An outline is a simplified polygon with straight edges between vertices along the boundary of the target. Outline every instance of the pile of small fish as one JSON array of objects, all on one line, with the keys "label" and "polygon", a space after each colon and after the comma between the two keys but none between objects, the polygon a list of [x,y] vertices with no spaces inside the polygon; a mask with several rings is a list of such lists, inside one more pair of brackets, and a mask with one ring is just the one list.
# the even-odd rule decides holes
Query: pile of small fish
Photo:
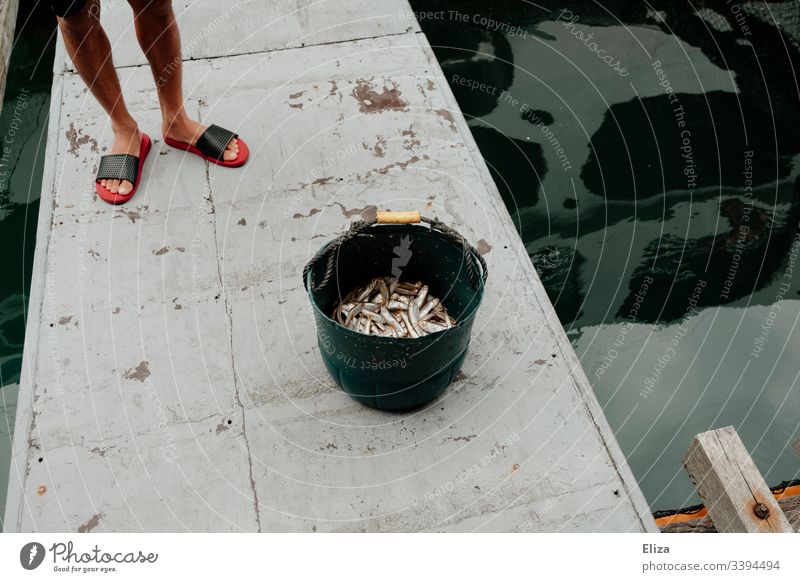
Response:
[{"label": "pile of small fish", "polygon": [[415,338],[445,330],[456,324],[455,320],[448,315],[440,300],[429,295],[429,288],[421,282],[414,283],[400,282],[394,277],[380,277],[372,280],[364,287],[353,290],[334,309],[333,318],[343,326],[364,334],[386,337]]}]

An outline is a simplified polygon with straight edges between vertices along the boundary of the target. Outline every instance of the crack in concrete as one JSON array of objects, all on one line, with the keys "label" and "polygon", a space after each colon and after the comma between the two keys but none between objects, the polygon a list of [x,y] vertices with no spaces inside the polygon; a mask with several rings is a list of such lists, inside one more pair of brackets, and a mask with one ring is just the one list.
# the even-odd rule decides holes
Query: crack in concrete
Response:
[{"label": "crack in concrete", "polygon": [[[403,31],[385,33],[380,35],[360,36],[356,35],[351,38],[310,44],[303,44],[300,46],[294,46],[287,44],[279,47],[237,52],[231,52],[215,56],[202,56],[183,58],[182,63],[197,61],[211,61],[219,59],[225,59],[242,56],[262,54],[268,54],[276,52],[286,51],[303,50],[308,48],[321,47],[351,43],[359,41],[372,40],[407,35],[423,35],[421,29],[410,28]],[[114,67],[118,70],[149,66],[147,62],[124,65],[117,65]],[[77,74],[76,70],[64,62],[64,68],[61,74]]]},{"label": "crack in concrete", "polygon": [[248,464],[248,475],[253,496],[253,501],[257,531],[262,532],[259,500],[253,472],[253,462],[252,453],[247,433],[246,416],[246,411],[241,399],[238,378],[237,378],[233,339],[233,320],[231,308],[228,299],[228,294],[223,283],[221,272],[221,261],[217,229],[217,216],[212,189],[208,162],[206,162],[206,182],[208,190],[208,201],[211,207],[211,214],[213,218],[213,231],[218,277],[226,315],[229,338],[230,357],[234,387],[234,397],[236,404],[240,407],[242,415],[242,434],[244,441]]}]

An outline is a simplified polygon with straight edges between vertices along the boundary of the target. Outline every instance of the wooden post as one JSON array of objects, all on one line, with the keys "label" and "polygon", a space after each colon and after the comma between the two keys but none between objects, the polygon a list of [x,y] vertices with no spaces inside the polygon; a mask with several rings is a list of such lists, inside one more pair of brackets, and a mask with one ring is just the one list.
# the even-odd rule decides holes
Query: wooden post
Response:
[{"label": "wooden post", "polygon": [[745,532],[749,533],[792,532],[786,517],[781,510],[734,428],[729,426],[698,434],[691,443],[684,458],[684,466],[697,489],[717,530],[721,532]]}]

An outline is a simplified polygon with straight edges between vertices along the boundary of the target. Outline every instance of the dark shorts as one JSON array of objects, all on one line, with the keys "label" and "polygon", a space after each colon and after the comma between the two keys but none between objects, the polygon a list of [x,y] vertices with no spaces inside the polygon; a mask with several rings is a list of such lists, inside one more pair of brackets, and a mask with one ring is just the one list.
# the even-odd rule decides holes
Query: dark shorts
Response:
[{"label": "dark shorts", "polygon": [[56,15],[60,17],[66,17],[74,14],[80,11],[84,6],[87,0],[48,0]]}]

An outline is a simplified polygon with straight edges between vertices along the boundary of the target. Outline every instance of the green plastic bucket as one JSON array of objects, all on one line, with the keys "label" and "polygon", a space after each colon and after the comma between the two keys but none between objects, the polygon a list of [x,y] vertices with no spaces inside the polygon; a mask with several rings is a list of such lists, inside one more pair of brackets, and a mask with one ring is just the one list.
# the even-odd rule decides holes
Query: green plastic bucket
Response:
[{"label": "green plastic bucket", "polygon": [[[416,217],[425,224],[381,224],[375,221],[357,221],[344,235],[326,244],[304,269],[304,282],[315,312],[319,350],[326,367],[339,386],[358,402],[380,410],[399,411],[420,407],[441,395],[457,375],[466,356],[476,312],[482,300],[487,269],[484,259],[459,234],[437,220]],[[378,276],[394,276],[403,281],[421,281],[428,285],[430,294],[439,298],[456,323],[452,328],[417,338],[393,338],[362,334],[342,326],[330,317],[337,302],[352,290]]]}]

